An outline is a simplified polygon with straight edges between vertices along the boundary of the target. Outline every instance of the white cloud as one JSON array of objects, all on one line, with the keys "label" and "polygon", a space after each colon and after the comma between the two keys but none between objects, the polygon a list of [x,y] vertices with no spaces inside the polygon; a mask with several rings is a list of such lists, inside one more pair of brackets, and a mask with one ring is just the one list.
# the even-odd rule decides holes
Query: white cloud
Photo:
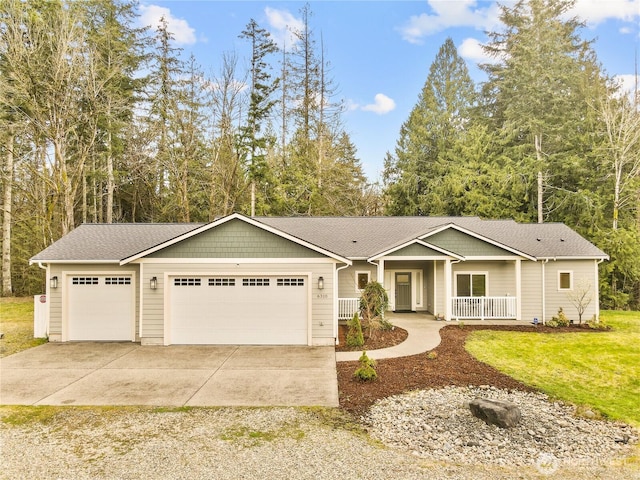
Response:
[{"label": "white cloud", "polygon": [[633,21],[640,18],[640,0],[609,0],[605,1],[593,0],[577,0],[575,6],[571,9],[570,14],[586,21],[589,25],[594,26],[609,19],[615,19],[625,21]]},{"label": "white cloud", "polygon": [[474,38],[466,38],[458,47],[458,52],[462,58],[477,63],[494,63],[498,62],[498,59],[491,56],[484,51],[482,47],[482,43],[478,40]]},{"label": "white cloud", "polygon": [[[452,27],[471,27],[480,30],[493,30],[501,24],[499,18],[500,10],[497,2],[490,2],[474,0],[427,0],[428,5],[431,12],[413,16],[399,29],[403,39],[411,43],[419,44],[423,42],[424,38]],[[630,22],[636,22],[640,17],[640,0],[577,0],[573,9],[568,13],[567,17],[577,16],[586,21],[589,25],[594,26],[608,19],[614,19]],[[505,5],[512,6],[512,2],[507,1]]]},{"label": "white cloud", "polygon": [[497,3],[492,2],[487,6],[476,8],[477,0],[461,0],[457,1],[437,0],[427,0],[433,14],[424,13],[417,16],[411,16],[408,22],[400,29],[403,39],[416,44],[422,43],[424,37],[443,31],[451,27],[459,27],[463,26],[476,28],[480,30],[487,30],[499,24],[499,9]]},{"label": "white cloud", "polygon": [[151,26],[154,30],[159,26],[161,18],[164,17],[168,26],[168,30],[172,33],[177,44],[186,45],[193,44],[197,41],[194,28],[190,27],[186,20],[174,17],[168,8],[155,5],[139,5],[140,15],[140,23],[145,26]]},{"label": "white cloud", "polygon": [[271,28],[271,34],[272,38],[280,48],[286,47],[288,49],[297,42],[297,38],[293,32],[304,30],[304,24],[301,19],[297,18],[287,10],[280,10],[268,7],[266,7],[265,10],[267,21]]},{"label": "white cloud", "polygon": [[636,77],[636,75],[632,74],[622,74],[614,76],[614,82],[621,87],[621,93],[626,94],[632,94],[637,86],[640,87],[640,76]]},{"label": "white cloud", "polygon": [[373,104],[369,104],[360,108],[364,111],[370,111],[375,113],[379,115],[383,115],[388,113],[395,109],[396,105],[394,100],[381,93],[375,95]]}]

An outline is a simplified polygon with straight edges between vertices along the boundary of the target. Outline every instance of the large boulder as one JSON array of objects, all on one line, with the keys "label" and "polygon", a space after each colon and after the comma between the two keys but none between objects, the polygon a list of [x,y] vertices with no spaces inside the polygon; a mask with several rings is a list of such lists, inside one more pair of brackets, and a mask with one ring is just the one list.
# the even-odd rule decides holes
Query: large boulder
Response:
[{"label": "large boulder", "polygon": [[510,428],[516,426],[519,422],[521,418],[521,413],[518,407],[514,404],[507,401],[495,400],[480,398],[476,398],[469,403],[469,408],[474,416],[484,421],[488,424],[495,425],[502,428]]}]

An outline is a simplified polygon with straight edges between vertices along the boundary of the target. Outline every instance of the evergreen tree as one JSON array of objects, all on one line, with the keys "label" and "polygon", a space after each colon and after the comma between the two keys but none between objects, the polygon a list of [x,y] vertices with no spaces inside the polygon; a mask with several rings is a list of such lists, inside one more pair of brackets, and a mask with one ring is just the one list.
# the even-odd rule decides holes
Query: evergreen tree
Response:
[{"label": "evergreen tree", "polygon": [[574,4],[574,0],[520,0],[513,7],[501,6],[501,18],[505,31],[489,33],[491,42],[484,48],[499,61],[482,66],[490,78],[483,88],[487,119],[494,129],[515,128],[517,133],[509,155],[521,173],[527,176],[531,190],[528,208],[530,218],[562,220],[574,226],[581,222],[579,213],[587,208],[581,196],[582,183],[588,176],[591,143],[584,133],[594,130],[594,116],[588,106],[604,87],[604,82],[589,42],[582,39],[578,32],[584,24],[575,18],[566,19],[566,14]]},{"label": "evergreen tree", "polygon": [[430,68],[428,77],[417,102],[401,129],[394,156],[388,155],[385,166],[387,213],[398,215],[424,215],[445,213],[438,205],[429,201],[431,193],[435,191],[454,166],[456,159],[444,155],[452,146],[458,137],[469,127],[476,99],[475,86],[469,75],[465,62],[459,56],[452,40],[448,38],[442,46]]},{"label": "evergreen tree", "polygon": [[[272,97],[279,84],[278,79],[272,80],[266,58],[279,50],[270,36],[269,32],[259,27],[253,18],[240,36],[251,43],[249,108],[246,120],[246,125],[241,128],[241,140],[247,152],[248,160],[248,176],[251,187],[251,216],[256,215],[256,192],[261,190],[268,177],[265,153],[269,139],[261,134],[264,122],[268,121],[270,114],[276,102]],[[266,206],[263,200],[260,206],[261,214],[265,214]]]}]

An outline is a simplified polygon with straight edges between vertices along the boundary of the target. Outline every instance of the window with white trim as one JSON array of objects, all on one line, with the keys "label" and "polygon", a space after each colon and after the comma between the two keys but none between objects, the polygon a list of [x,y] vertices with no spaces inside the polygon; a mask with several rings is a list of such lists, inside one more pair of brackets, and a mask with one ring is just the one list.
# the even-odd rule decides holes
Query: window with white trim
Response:
[{"label": "window with white trim", "polygon": [[235,286],[235,278],[209,278],[208,281],[208,285],[211,286]]},{"label": "window with white trim", "polygon": [[72,277],[72,284],[75,285],[98,285],[98,277]]},{"label": "window with white trim", "polygon": [[355,276],[356,280],[356,290],[360,291],[364,290],[366,286],[370,281],[370,272],[368,271],[357,271]]},{"label": "window with white trim", "polygon": [[243,286],[269,286],[270,282],[269,278],[243,278]]},{"label": "window with white trim", "polygon": [[277,281],[277,286],[304,286],[304,278],[278,278]]},{"label": "window with white trim", "polygon": [[573,282],[573,276],[571,271],[558,271],[558,290],[572,290]]},{"label": "window with white trim", "polygon": [[486,296],[487,290],[487,277],[486,273],[457,273],[455,275],[456,279],[455,280],[456,291],[455,296],[460,297],[481,297]]},{"label": "window with white trim", "polygon": [[105,285],[130,285],[131,283],[131,277],[105,277]]},{"label": "window with white trim", "polygon": [[174,286],[201,286],[201,279],[199,278],[174,278]]}]

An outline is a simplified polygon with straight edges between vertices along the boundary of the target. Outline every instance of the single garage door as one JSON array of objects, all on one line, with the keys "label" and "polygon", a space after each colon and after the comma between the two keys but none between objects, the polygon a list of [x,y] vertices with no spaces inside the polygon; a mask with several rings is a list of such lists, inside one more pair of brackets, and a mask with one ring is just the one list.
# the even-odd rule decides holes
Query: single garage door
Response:
[{"label": "single garage door", "polygon": [[97,275],[69,275],[67,279],[67,290],[68,294],[67,309],[69,340],[106,341],[112,341],[133,340],[133,334],[135,317],[134,304],[134,289],[131,276]]},{"label": "single garage door", "polygon": [[171,340],[171,344],[229,344],[264,345],[307,344],[308,318],[307,298],[308,281],[306,276],[228,276],[170,277]]}]

